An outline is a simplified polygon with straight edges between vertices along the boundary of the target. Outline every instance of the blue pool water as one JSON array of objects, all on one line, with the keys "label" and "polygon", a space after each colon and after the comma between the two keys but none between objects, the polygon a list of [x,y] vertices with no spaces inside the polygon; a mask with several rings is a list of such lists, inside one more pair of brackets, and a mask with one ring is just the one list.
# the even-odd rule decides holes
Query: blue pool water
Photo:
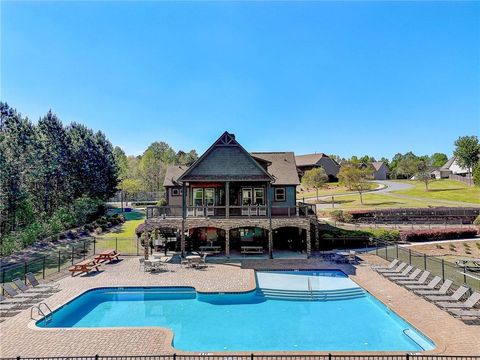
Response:
[{"label": "blue pool water", "polygon": [[[173,347],[187,351],[326,351],[334,350],[355,351],[417,351],[433,349],[434,345],[420,333],[368,293],[352,299],[323,301],[311,300],[271,299],[259,289],[253,292],[228,294],[218,293],[212,294],[198,293],[192,288],[153,287],[147,288],[134,287],[130,288],[102,288],[88,291],[54,312],[50,322],[43,319],[37,322],[37,326],[51,328],[132,327],[158,326],[171,329],[174,334]],[[272,284],[278,283],[277,275],[285,276],[285,283],[295,285],[295,281],[286,277],[295,277],[298,283],[304,283],[305,277],[323,278],[329,280],[342,279],[351,280],[342,273],[318,272],[258,272],[257,277],[263,277]],[[270,273],[275,278],[269,280]],[[292,290],[288,285],[286,291]]]}]

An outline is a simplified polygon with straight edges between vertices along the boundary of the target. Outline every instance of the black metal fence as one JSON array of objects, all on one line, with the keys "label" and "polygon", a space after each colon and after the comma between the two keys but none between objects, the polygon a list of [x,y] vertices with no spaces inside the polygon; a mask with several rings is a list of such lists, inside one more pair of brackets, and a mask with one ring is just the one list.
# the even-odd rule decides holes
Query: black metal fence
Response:
[{"label": "black metal fence", "polygon": [[474,355],[419,355],[406,353],[406,354],[359,355],[338,355],[329,353],[317,355],[291,355],[275,354],[269,355],[255,354],[254,353],[243,355],[232,354],[224,355],[209,355],[205,354],[197,355],[180,355],[176,354],[168,355],[149,355],[127,356],[107,356],[103,355],[66,357],[28,357],[2,358],[4,360],[479,360],[480,356]]},{"label": "black metal fence", "polygon": [[23,279],[26,282],[26,273],[33,273],[38,278],[44,279],[49,276],[59,273],[71,266],[87,258],[95,255],[107,249],[114,249],[122,255],[129,256],[127,255],[138,256],[144,252],[139,239],[135,237],[124,238],[118,237],[89,237],[54,250],[48,251],[44,254],[28,260],[23,261],[19,261],[13,264],[3,264],[0,268],[0,283],[8,283],[17,278]]},{"label": "black metal fence", "polygon": [[[375,254],[385,259],[390,261],[394,259],[398,259],[420,269],[429,271],[432,275],[441,277],[443,281],[448,278],[457,286],[468,285],[472,290],[480,291],[480,273],[471,271],[465,266],[459,266],[454,263],[445,260],[434,256],[429,256],[424,253],[417,252],[408,247],[400,246],[399,244],[380,240],[374,240],[375,244]],[[449,244],[443,244],[440,246],[449,246]]]}]

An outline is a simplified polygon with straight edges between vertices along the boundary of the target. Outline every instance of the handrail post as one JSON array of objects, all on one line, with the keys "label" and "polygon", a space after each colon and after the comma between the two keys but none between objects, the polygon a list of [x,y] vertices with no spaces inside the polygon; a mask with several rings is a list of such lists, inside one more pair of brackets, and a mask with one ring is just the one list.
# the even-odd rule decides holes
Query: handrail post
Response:
[{"label": "handrail post", "polygon": [[427,256],[425,252],[424,254],[424,270],[428,269],[427,268]]},{"label": "handrail post", "polygon": [[58,255],[58,272],[60,272],[60,268],[61,256],[61,250],[59,250]]},{"label": "handrail post", "polygon": [[43,279],[45,279],[45,273],[46,261],[46,257],[44,254],[43,261],[43,269],[42,276],[43,274]]},{"label": "handrail post", "polygon": [[93,237],[93,255],[97,254],[96,253],[96,239],[97,238]]},{"label": "handrail post", "polygon": [[73,244],[72,246],[71,261],[72,266],[74,263],[74,248],[75,248]]},{"label": "handrail post", "polygon": [[445,267],[444,260],[442,257],[442,280],[444,283],[445,279]]},{"label": "handrail post", "polygon": [[331,360],[332,360],[332,355],[330,352],[328,355],[328,359]]},{"label": "handrail post", "polygon": [[254,355],[255,354],[251,353],[250,358],[252,360],[254,360]]},{"label": "handrail post", "polygon": [[84,244],[83,255],[84,253],[83,259],[87,258],[86,257],[86,242],[84,239],[83,246]]},{"label": "handrail post", "polygon": [[24,266],[24,283],[27,284],[27,279],[26,275],[28,271],[28,263],[29,262],[25,261]]},{"label": "handrail post", "polygon": [[117,253],[118,251],[118,237],[116,237],[115,240],[115,249]]},{"label": "handrail post", "polygon": [[99,359],[99,355],[97,353],[95,356],[95,360],[98,360]]}]

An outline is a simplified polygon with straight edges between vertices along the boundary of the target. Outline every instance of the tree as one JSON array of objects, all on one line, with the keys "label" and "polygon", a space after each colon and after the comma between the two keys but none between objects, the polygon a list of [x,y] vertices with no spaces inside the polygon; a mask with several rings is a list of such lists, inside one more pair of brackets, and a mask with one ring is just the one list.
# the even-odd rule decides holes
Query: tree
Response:
[{"label": "tree", "polygon": [[468,169],[471,174],[474,166],[479,160],[480,150],[480,146],[479,141],[477,136],[464,136],[459,138],[454,142],[455,146],[454,155],[456,158],[459,165]]},{"label": "tree", "polygon": [[328,176],[325,171],[322,167],[317,167],[310,170],[306,171],[303,177],[302,178],[302,184],[303,184],[307,187],[312,187],[316,189],[316,193],[317,199],[318,201],[318,192],[319,188],[323,187],[326,182],[328,182]]},{"label": "tree", "polygon": [[363,156],[359,158],[359,162],[362,163],[369,164],[376,161],[374,157],[366,155]]},{"label": "tree", "polygon": [[119,146],[115,146],[113,150],[115,161],[117,165],[118,171],[118,177],[120,181],[127,178],[128,172],[128,161],[127,157],[125,153]]},{"label": "tree", "polygon": [[339,180],[345,184],[350,190],[354,190],[359,193],[360,197],[361,204],[363,204],[363,192],[369,189],[371,185],[367,182],[372,176],[370,168],[361,169],[357,164],[351,163],[347,163],[342,165],[338,174]]},{"label": "tree", "polygon": [[423,158],[420,158],[415,161],[416,170],[415,173],[416,178],[421,181],[423,181],[425,185],[426,191],[428,191],[428,185],[432,178],[431,174],[432,168],[430,164],[430,161]]},{"label": "tree", "polygon": [[437,168],[443,166],[448,160],[448,158],[446,154],[442,153],[435,153],[431,155],[430,160],[431,166]]},{"label": "tree", "polygon": [[475,185],[476,186],[480,186],[480,162],[476,162],[478,163],[474,165],[472,174],[472,178]]},{"label": "tree", "polygon": [[158,159],[153,149],[148,149],[143,155],[140,161],[139,166],[140,171],[141,179],[145,187],[146,191],[153,192],[159,191],[161,186],[162,176],[161,176],[164,171],[164,167],[160,159]]}]

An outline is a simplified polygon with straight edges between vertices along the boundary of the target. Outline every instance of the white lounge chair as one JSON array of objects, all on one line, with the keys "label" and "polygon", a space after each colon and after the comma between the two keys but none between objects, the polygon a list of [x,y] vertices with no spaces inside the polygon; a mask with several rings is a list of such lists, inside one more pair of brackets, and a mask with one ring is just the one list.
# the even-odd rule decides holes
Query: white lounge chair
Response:
[{"label": "white lounge chair", "polygon": [[372,266],[372,268],[379,272],[387,270],[391,270],[398,264],[400,260],[399,259],[395,259],[391,261],[387,267],[383,266]]},{"label": "white lounge chair", "polygon": [[435,276],[429,283],[425,285],[411,284],[410,283],[406,285],[407,288],[411,290],[432,290],[440,283],[441,279],[439,276]]},{"label": "white lounge chair", "polygon": [[408,275],[413,269],[413,266],[409,265],[401,272],[399,273],[386,273],[382,274],[383,276],[388,277],[404,277]]},{"label": "white lounge chair", "polygon": [[480,293],[476,292],[475,292],[464,302],[437,302],[436,304],[441,307],[444,308],[451,308],[466,309],[470,309],[474,307],[480,300]]},{"label": "white lounge chair", "polygon": [[414,270],[410,275],[406,276],[391,277],[388,279],[395,281],[403,281],[407,280],[411,281],[415,281],[419,274],[420,276],[421,270],[419,269],[414,269]]},{"label": "white lounge chair", "polygon": [[469,290],[466,286],[461,286],[451,295],[430,295],[426,296],[427,299],[435,302],[440,301],[457,301]]},{"label": "white lounge chair", "polygon": [[445,295],[450,288],[453,283],[451,280],[447,279],[445,281],[439,289],[435,290],[414,290],[415,293],[419,295]]},{"label": "white lounge chair", "polygon": [[29,299],[33,301],[38,302],[42,296],[41,294],[33,294],[18,293],[10,284],[6,283],[0,286],[2,286],[4,290],[10,297],[18,299],[18,298],[22,298]]},{"label": "white lounge chair", "polygon": [[40,284],[33,273],[27,273],[26,275],[27,281],[31,284],[33,288],[46,289],[48,289],[52,292],[56,292],[60,291],[59,287],[60,285],[59,283],[49,284]]},{"label": "white lounge chair", "polygon": [[430,272],[428,271],[424,271],[420,277],[419,279],[415,280],[415,278],[413,279],[409,279],[397,281],[397,283],[402,285],[415,284],[420,285],[425,284],[425,283],[430,275]]},{"label": "white lounge chair", "polygon": [[30,288],[23,283],[19,278],[13,280],[13,282],[16,286],[22,293],[29,294],[43,294],[43,296],[47,297],[52,295],[50,289],[42,288]]},{"label": "white lounge chair", "polygon": [[400,273],[407,265],[406,263],[402,262],[396,267],[392,269],[378,270],[376,271],[382,274],[393,273]]},{"label": "white lounge chair", "polygon": [[469,310],[459,309],[449,309],[449,312],[455,316],[458,317],[473,317],[480,318],[480,309],[473,309]]}]

